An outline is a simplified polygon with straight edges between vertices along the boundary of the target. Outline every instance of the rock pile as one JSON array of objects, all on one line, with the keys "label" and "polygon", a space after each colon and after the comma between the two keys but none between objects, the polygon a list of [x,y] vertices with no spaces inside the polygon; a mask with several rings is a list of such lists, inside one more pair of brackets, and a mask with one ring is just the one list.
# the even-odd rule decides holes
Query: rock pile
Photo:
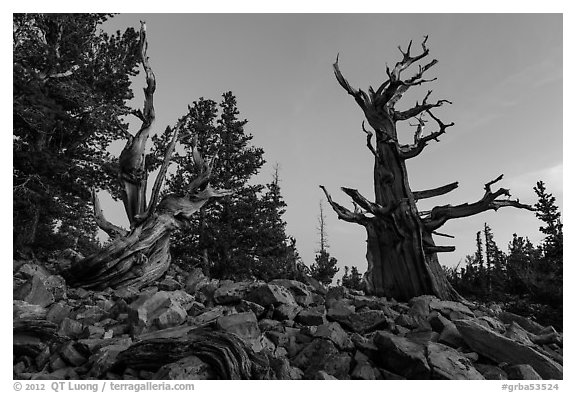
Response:
[{"label": "rock pile", "polygon": [[30,263],[15,262],[13,369],[14,379],[415,379],[562,379],[562,334],[523,317],[479,304],[443,301],[431,296],[421,296],[404,303],[389,299],[369,296],[340,287],[327,289],[311,278],[306,283],[283,279],[267,282],[235,282],[207,278],[197,268],[184,279],[175,274],[150,287],[97,291],[68,288],[61,277]]}]

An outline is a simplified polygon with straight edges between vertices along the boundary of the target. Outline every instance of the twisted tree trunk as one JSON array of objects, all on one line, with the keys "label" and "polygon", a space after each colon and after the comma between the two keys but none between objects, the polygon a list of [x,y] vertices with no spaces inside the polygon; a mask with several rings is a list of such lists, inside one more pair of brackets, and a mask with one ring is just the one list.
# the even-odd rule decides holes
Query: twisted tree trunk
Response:
[{"label": "twisted tree trunk", "polygon": [[[453,123],[445,124],[431,113],[431,109],[450,102],[446,100],[429,103],[430,90],[421,103],[405,111],[396,111],[395,105],[410,87],[433,81],[423,79],[423,74],[438,62],[434,60],[418,68],[418,72],[412,77],[403,79],[400,74],[414,63],[428,56],[427,36],[422,43],[422,54],[413,57],[410,53],[411,43],[405,53],[401,50],[403,57],[392,70],[387,68],[388,79],[376,91],[370,86],[368,95],[363,90],[353,88],[341,74],[337,60],[334,66],[335,75],[340,84],[355,100],[361,108],[374,132],[362,127],[367,136],[367,146],[374,157],[374,180],[375,202],[369,201],[356,190],[348,188],[341,189],[353,199],[355,210],[351,211],[333,201],[326,189],[322,186],[330,204],[341,219],[365,226],[367,233],[367,254],[368,268],[364,278],[367,292],[381,296],[387,296],[402,300],[425,294],[431,294],[443,299],[460,299],[459,295],[450,285],[438,261],[437,253],[454,251],[454,247],[435,246],[432,234],[449,219],[464,217],[504,206],[533,209],[516,201],[495,199],[502,195],[509,196],[508,190],[501,189],[493,193],[489,187],[503,176],[486,184],[484,197],[476,203],[456,206],[439,206],[426,213],[419,212],[416,204],[418,200],[442,195],[456,188],[459,183],[453,183],[435,189],[413,192],[410,188],[406,166],[406,160],[416,157],[423,151],[429,141],[438,139]],[[418,122],[413,144],[403,145],[398,142],[396,123],[414,118]],[[438,129],[423,137],[422,133],[426,122],[425,114],[437,123]],[[376,134],[376,145],[371,141]]]},{"label": "twisted tree trunk", "polygon": [[127,142],[119,158],[119,180],[122,186],[122,200],[131,225],[129,230],[116,226],[105,219],[95,190],[93,190],[93,199],[95,219],[100,228],[110,235],[113,241],[101,251],[75,263],[65,274],[69,284],[87,288],[124,287],[128,286],[141,287],[146,285],[162,276],[170,266],[170,235],[172,231],[186,226],[192,215],[211,199],[231,194],[229,190],[215,190],[209,185],[214,157],[206,162],[194,146],[193,151],[193,160],[200,173],[190,184],[186,195],[168,195],[159,200],[160,190],[183,123],[178,123],[174,130],[161,167],[153,187],[150,202],[146,202],[147,173],[145,167],[145,146],[155,119],[153,100],[156,82],[147,54],[146,26],[143,22],[140,31],[140,51],[142,64],[146,75],[146,81],[144,110],[133,113],[142,120],[142,125],[136,136],[126,133]]}]

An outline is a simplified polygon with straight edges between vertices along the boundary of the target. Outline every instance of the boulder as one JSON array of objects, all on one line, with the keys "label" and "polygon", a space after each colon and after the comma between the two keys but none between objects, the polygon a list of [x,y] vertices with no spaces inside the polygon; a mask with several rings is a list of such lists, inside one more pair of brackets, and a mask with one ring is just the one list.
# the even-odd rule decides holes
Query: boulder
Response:
[{"label": "boulder", "polygon": [[358,362],[350,375],[352,379],[363,380],[375,380],[382,379],[382,376],[379,370],[371,365],[369,362]]},{"label": "boulder", "polygon": [[175,362],[164,365],[155,373],[152,379],[159,380],[206,380],[215,379],[216,376],[210,365],[206,363],[196,356],[192,355],[179,360]]},{"label": "boulder", "polygon": [[364,334],[370,332],[380,329],[390,329],[394,324],[394,322],[387,312],[380,310],[368,310],[366,311],[356,312],[343,316],[337,316],[333,314],[330,319],[338,322],[347,329],[351,330],[351,331]]},{"label": "boulder", "polygon": [[316,380],[337,380],[339,379],[327,373],[326,371],[320,370],[321,371],[317,371],[313,379]]},{"label": "boulder", "polygon": [[296,306],[297,303],[292,294],[285,288],[281,286],[270,284],[261,284],[251,289],[246,297],[246,300],[251,301],[265,307],[271,305],[277,306],[281,304],[286,304]]},{"label": "boulder", "polygon": [[[475,317],[474,313],[465,305],[459,302],[434,299],[429,302],[430,310],[435,310],[452,319],[458,316],[467,316],[473,318]],[[449,317],[452,316],[452,318]]]},{"label": "boulder", "polygon": [[325,314],[323,307],[321,308],[305,309],[299,312],[295,319],[295,321],[303,325],[310,326],[315,326],[323,324],[327,322]]},{"label": "boulder", "polygon": [[45,284],[39,276],[35,275],[27,280],[27,281],[16,289],[13,294],[13,299],[26,301],[27,303],[47,307],[55,301],[53,294],[48,290]]},{"label": "boulder", "polygon": [[504,336],[509,338],[519,343],[526,345],[531,346],[533,343],[531,339],[532,335],[521,327],[516,322],[512,322],[507,328]]},{"label": "boulder", "polygon": [[101,347],[91,355],[89,359],[90,367],[88,374],[89,377],[101,379],[114,365],[116,362],[118,354],[125,350],[130,346],[130,341],[125,341],[127,342],[111,345]]},{"label": "boulder", "polygon": [[305,375],[308,369],[324,363],[330,356],[339,353],[332,341],[320,338],[314,340],[305,347],[292,359],[291,364],[294,366],[299,368],[304,371]]},{"label": "boulder", "polygon": [[506,372],[499,367],[492,365],[488,365],[484,364],[476,363],[475,368],[483,375],[486,380],[507,380],[508,376]]},{"label": "boulder", "polygon": [[403,337],[398,337],[386,331],[377,331],[373,339],[375,344],[380,351],[378,361],[384,368],[407,378],[408,379],[429,379],[431,370],[426,358],[426,347],[422,344],[413,341]]},{"label": "boulder", "polygon": [[509,366],[505,368],[509,379],[518,380],[542,380],[541,376],[535,371],[533,367],[527,364],[521,364]]},{"label": "boulder", "polygon": [[278,285],[283,287],[289,290],[292,294],[299,305],[306,307],[314,303],[314,298],[312,294],[313,288],[308,286],[300,281],[285,279],[277,279],[270,281],[270,284]]},{"label": "boulder", "polygon": [[536,322],[528,318],[509,312],[503,312],[498,315],[499,319],[506,324],[511,324],[509,323],[515,322],[524,329],[529,332],[533,334],[539,335],[542,331],[544,327]]},{"label": "boulder", "polygon": [[260,335],[260,331],[256,317],[253,312],[246,312],[224,316],[219,317],[216,323],[218,329],[237,335],[239,337],[247,344],[254,347]]},{"label": "boulder", "polygon": [[322,338],[327,339],[331,341],[341,350],[348,350],[353,348],[353,345],[347,334],[337,322],[331,322],[318,326],[313,336],[316,338]]},{"label": "boulder", "polygon": [[58,334],[67,337],[72,338],[76,338],[80,337],[83,331],[83,327],[82,323],[72,319],[65,317],[60,324]]},{"label": "boulder", "polygon": [[292,321],[299,314],[302,309],[303,308],[298,305],[282,304],[274,309],[274,319],[281,321],[289,320]]},{"label": "boulder", "polygon": [[455,324],[468,346],[480,354],[498,363],[505,362],[509,364],[530,364],[543,379],[562,379],[563,371],[562,366],[543,354],[526,345],[519,343],[491,330],[472,320],[456,320]]},{"label": "boulder", "polygon": [[187,314],[185,309],[172,296],[170,292],[161,291],[153,294],[143,294],[135,301],[128,306],[128,315],[134,326],[138,328],[155,326],[161,329],[180,325],[186,320]]},{"label": "boulder", "polygon": [[213,323],[222,316],[227,315],[233,314],[237,313],[235,309],[228,306],[219,305],[215,307],[210,309],[194,317],[188,317],[187,323],[192,326],[201,327],[209,325]]},{"label": "boulder", "polygon": [[227,283],[217,288],[214,293],[214,300],[216,304],[225,304],[236,303],[240,302],[254,285],[254,283],[250,282],[238,282],[234,283]]},{"label": "boulder", "polygon": [[182,286],[178,281],[171,277],[166,277],[166,278],[159,282],[158,285],[159,290],[166,291],[173,291],[178,290],[182,288]]},{"label": "boulder", "polygon": [[432,379],[438,379],[461,380],[481,380],[485,379],[480,372],[475,369],[468,358],[459,352],[445,345],[431,342],[427,346],[427,359],[432,371]]},{"label": "boulder", "polygon": [[77,367],[85,363],[88,359],[78,350],[77,346],[74,341],[69,341],[61,347],[58,352],[60,357],[68,364],[72,366]]}]

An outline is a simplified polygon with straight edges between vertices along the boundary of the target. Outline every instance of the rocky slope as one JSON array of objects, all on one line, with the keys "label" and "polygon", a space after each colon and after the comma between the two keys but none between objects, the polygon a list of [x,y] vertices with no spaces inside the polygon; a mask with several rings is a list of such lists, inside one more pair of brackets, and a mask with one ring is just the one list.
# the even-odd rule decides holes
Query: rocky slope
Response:
[{"label": "rocky slope", "polygon": [[550,327],[544,327],[529,319],[503,311],[499,307],[439,300],[431,296],[420,296],[405,304],[391,299],[372,297],[340,287],[327,289],[311,278],[302,282],[282,279],[269,282],[236,282],[206,278],[198,269],[188,273],[171,268],[170,274],[156,285],[139,290],[129,289],[94,291],[67,287],[64,279],[51,270],[27,261],[14,261],[13,374],[16,379],[400,379],[562,379],[562,335]]}]

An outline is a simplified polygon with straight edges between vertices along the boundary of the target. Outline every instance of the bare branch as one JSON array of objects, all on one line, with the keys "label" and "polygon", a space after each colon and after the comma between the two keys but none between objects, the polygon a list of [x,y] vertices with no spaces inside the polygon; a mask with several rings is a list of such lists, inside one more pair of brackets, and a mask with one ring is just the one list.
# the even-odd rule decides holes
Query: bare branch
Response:
[{"label": "bare branch", "polygon": [[508,189],[501,188],[495,192],[490,191],[490,186],[501,179],[501,175],[498,178],[490,182],[486,183],[485,188],[486,191],[482,199],[472,204],[467,203],[455,206],[448,205],[444,206],[440,206],[433,208],[428,216],[423,218],[425,228],[429,231],[433,231],[439,228],[446,223],[450,219],[466,217],[480,213],[489,210],[497,210],[502,207],[512,207],[535,211],[531,205],[522,204],[518,200],[502,199],[496,199],[501,196],[511,197]]},{"label": "bare branch", "polygon": [[451,238],[455,238],[455,236],[439,232],[435,231],[433,231],[432,234],[443,237]]},{"label": "bare branch", "polygon": [[389,212],[390,209],[385,208],[375,203],[368,200],[363,196],[355,189],[348,188],[344,187],[341,187],[342,191],[352,198],[355,204],[356,204],[370,213],[376,216],[382,216]]},{"label": "bare branch", "polygon": [[392,80],[399,80],[401,72],[406,69],[412,64],[423,58],[429,54],[429,50],[426,46],[426,42],[428,38],[426,35],[421,45],[422,47],[422,53],[414,57],[410,57],[410,50],[412,42],[411,40],[406,52],[403,52],[401,48],[399,47],[400,50],[403,55],[403,59],[396,64],[394,68],[390,74]]},{"label": "bare branch", "polygon": [[419,200],[438,196],[443,195],[457,188],[459,184],[458,182],[454,182],[447,185],[432,189],[420,191],[414,191],[413,193],[415,200]]},{"label": "bare branch", "polygon": [[452,252],[456,250],[456,246],[424,246],[424,251],[429,254],[433,253],[448,252]]},{"label": "bare branch", "polygon": [[379,159],[379,156],[371,141],[373,136],[373,133],[365,128],[365,123],[363,120],[362,124],[362,128],[363,130],[367,135],[367,146],[368,148],[377,159]]},{"label": "bare branch", "polygon": [[173,154],[180,130],[183,124],[183,120],[177,124],[175,128],[174,133],[165,153],[164,159],[161,167],[157,176],[153,187],[151,199],[148,206],[146,213],[142,219],[146,218],[153,214],[157,204],[161,188],[171,159]]},{"label": "bare branch", "polygon": [[105,219],[96,190],[92,187],[92,198],[94,209],[94,216],[97,226],[105,232],[112,238],[122,237],[128,234],[127,230],[111,223]]},{"label": "bare branch", "polygon": [[430,109],[441,106],[445,103],[452,104],[452,102],[444,99],[440,100],[435,103],[428,103],[427,101],[432,91],[429,90],[426,95],[421,104],[417,102],[415,106],[405,111],[401,111],[399,112],[395,111],[393,115],[394,121],[401,121],[409,119],[417,116],[423,112],[429,112]]},{"label": "bare branch", "polygon": [[129,137],[127,142],[119,157],[119,164],[120,170],[119,177],[123,187],[122,198],[131,226],[135,223],[136,217],[141,215],[146,209],[146,191],[147,175],[145,169],[145,147],[155,116],[153,102],[153,96],[156,86],[155,76],[151,69],[147,55],[146,25],[141,21],[140,38],[140,49],[141,61],[146,74],[146,81],[147,85],[144,89],[145,97],[142,127],[134,137]]},{"label": "bare branch", "polygon": [[403,159],[409,159],[414,157],[420,154],[429,141],[434,140],[438,142],[438,137],[445,133],[446,129],[454,125],[454,123],[445,124],[440,120],[433,115],[428,109],[427,112],[439,125],[439,130],[419,139],[418,142],[412,145],[405,145],[403,146],[397,145],[399,154]]},{"label": "bare branch", "polygon": [[323,190],[326,196],[329,203],[338,216],[338,218],[348,222],[356,223],[362,225],[366,225],[369,220],[366,216],[358,212],[353,212],[333,201],[332,197],[330,195],[327,191],[323,185],[318,186]]},{"label": "bare branch", "polygon": [[334,72],[337,79],[339,83],[349,94],[353,96],[360,107],[364,110],[370,102],[370,100],[366,93],[360,89],[356,89],[352,87],[349,83],[343,76],[339,68],[339,56],[338,54],[336,61],[333,65]]}]

